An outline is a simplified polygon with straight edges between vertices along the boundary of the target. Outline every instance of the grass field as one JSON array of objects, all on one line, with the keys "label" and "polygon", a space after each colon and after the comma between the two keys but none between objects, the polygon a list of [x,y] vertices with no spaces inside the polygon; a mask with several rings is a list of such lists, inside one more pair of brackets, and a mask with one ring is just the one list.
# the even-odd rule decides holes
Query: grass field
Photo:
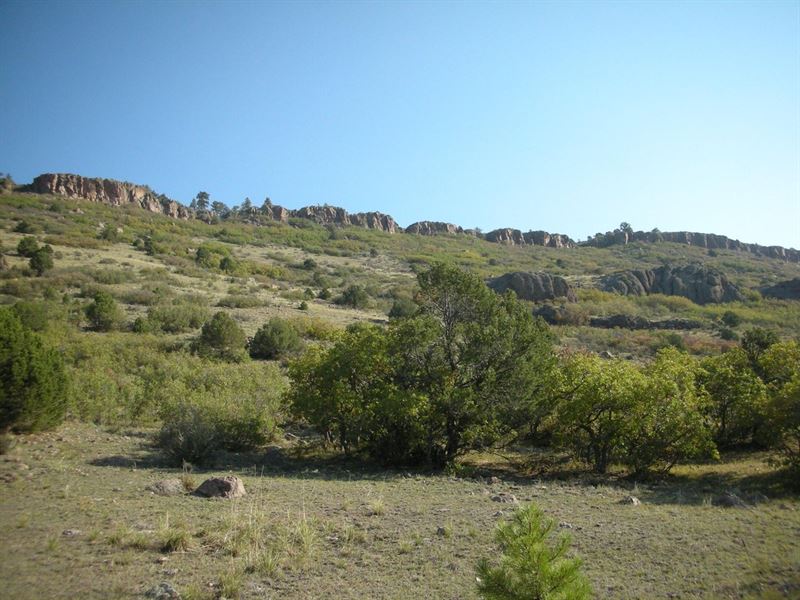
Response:
[{"label": "grass field", "polygon": [[[0,462],[3,481],[0,520],[3,598],[135,598],[161,582],[170,582],[185,598],[477,598],[474,579],[478,558],[497,555],[491,536],[495,525],[514,505],[492,500],[498,496],[536,502],[572,539],[598,598],[780,598],[800,595],[800,501],[778,486],[761,456],[732,457],[714,465],[679,468],[663,483],[637,484],[613,477],[587,477],[554,468],[555,456],[543,473],[541,457],[517,454],[512,457],[474,456],[460,476],[379,470],[357,463],[332,462],[305,457],[286,443],[255,455],[226,455],[209,471],[188,473],[165,466],[144,430],[118,432],[72,423],[50,433],[25,438]],[[184,476],[196,485],[209,475],[233,473],[242,477],[249,495],[239,500],[209,500],[187,495],[162,498],[144,489],[160,478]],[[745,509],[715,506],[720,495],[731,489],[749,505]],[[631,493],[643,501],[638,507],[619,503]],[[499,483],[475,476],[474,472],[499,474]]]}]

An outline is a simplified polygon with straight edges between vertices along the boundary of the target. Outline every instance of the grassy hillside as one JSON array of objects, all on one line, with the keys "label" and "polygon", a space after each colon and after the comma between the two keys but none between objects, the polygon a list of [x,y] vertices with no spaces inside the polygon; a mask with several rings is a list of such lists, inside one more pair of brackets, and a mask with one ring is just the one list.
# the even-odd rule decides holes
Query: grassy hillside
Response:
[{"label": "grassy hillside", "polygon": [[[9,598],[139,598],[159,582],[170,582],[184,598],[477,598],[475,568],[479,558],[497,556],[492,530],[520,502],[535,502],[571,537],[597,598],[789,598],[800,592],[800,498],[766,451],[753,447],[724,451],[721,460],[681,461],[671,474],[635,482],[618,464],[604,474],[589,474],[586,465],[554,447],[514,442],[465,455],[443,471],[385,469],[360,456],[345,458],[287,410],[283,396],[289,384],[285,359],[223,362],[194,351],[202,327],[217,310],[230,314],[249,338],[275,316],[294,325],[307,348],[327,348],[350,323],[386,323],[393,304],[417,292],[417,273],[438,262],[456,265],[487,278],[512,271],[544,272],[564,276],[577,290],[578,302],[568,306],[569,324],[551,327],[558,351],[607,352],[645,364],[664,346],[677,346],[700,358],[738,346],[737,336],[754,327],[767,328],[786,340],[800,338],[800,302],[763,299],[756,288],[800,276],[800,266],[751,254],[664,243],[591,248],[507,247],[470,236],[392,234],[357,228],[326,228],[304,220],[256,226],[240,222],[179,221],[140,210],[30,194],[0,194],[0,304],[12,305],[22,323],[58,350],[70,379],[66,423],[52,432],[2,437],[0,531],[6,551],[0,571]],[[718,268],[745,291],[745,302],[701,306],[678,296],[625,297],[597,290],[598,277],[620,270],[699,262]],[[182,417],[188,406],[208,411],[236,437],[252,436],[255,422],[261,435],[246,451],[223,444],[205,465],[177,467],[157,429],[168,419]],[[181,478],[189,490],[210,475],[242,476],[249,495],[236,501],[210,501],[185,494],[161,498],[146,488],[163,477]],[[701,321],[702,327],[689,332],[590,328],[588,317],[620,314],[650,318],[683,317]],[[52,247],[53,268],[36,277],[16,246],[27,236]],[[119,317],[108,332],[92,324],[86,310],[105,291],[119,306]],[[365,293],[363,303],[340,300],[354,286]],[[732,311],[740,322],[730,326],[721,319]],[[637,506],[620,503],[632,494],[643,502]]]}]

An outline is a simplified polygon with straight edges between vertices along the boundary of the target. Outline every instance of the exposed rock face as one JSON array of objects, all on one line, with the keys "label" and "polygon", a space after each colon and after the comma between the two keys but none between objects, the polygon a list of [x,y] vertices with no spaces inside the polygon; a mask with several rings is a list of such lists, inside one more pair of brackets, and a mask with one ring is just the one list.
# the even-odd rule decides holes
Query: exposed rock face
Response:
[{"label": "exposed rock face", "polygon": [[421,235],[454,234],[465,233],[464,229],[460,226],[449,223],[428,221],[419,221],[405,228],[405,233],[409,233]]},{"label": "exposed rock face", "polygon": [[641,231],[627,232],[618,229],[612,232],[601,234],[583,243],[585,245],[601,247],[636,242],[670,242],[695,246],[715,250],[719,249],[749,252],[761,256],[780,259],[792,262],[800,262],[800,250],[778,246],[764,246],[756,244],[747,244],[723,235],[709,234],[683,231],[673,232],[662,232],[655,230],[648,232]]},{"label": "exposed rock face", "polygon": [[189,209],[175,201],[156,193],[148,187],[109,179],[87,178],[78,175],[66,174],[44,174],[35,178],[32,184],[32,191],[36,193],[56,195],[71,198],[79,198],[95,202],[104,203],[116,206],[134,205],[149,211],[166,215],[173,218],[182,219],[188,219],[193,215]]},{"label": "exposed rock face", "polygon": [[636,270],[619,272],[603,277],[600,282],[602,290],[615,292],[625,295],[646,295],[658,293],[685,297],[698,304],[717,303],[745,300],[742,293],[723,273],[711,267],[699,265],[687,265],[679,267],[662,266],[652,270]]},{"label": "exposed rock face", "polygon": [[290,217],[304,218],[322,225],[332,224],[342,226],[350,225],[379,230],[389,233],[395,233],[399,227],[390,215],[385,215],[379,212],[371,212],[350,214],[343,208],[325,205],[303,207],[302,209],[288,211]]},{"label": "exposed rock face", "polygon": [[780,282],[772,286],[761,288],[760,290],[763,296],[780,299],[796,300],[800,300],[800,277],[791,280]]},{"label": "exposed rock face", "polygon": [[658,329],[677,330],[683,330],[698,329],[702,327],[702,323],[691,319],[674,318],[656,321],[652,321],[643,317],[620,314],[604,317],[592,317],[589,322],[590,326],[601,328],[645,329],[650,330]]},{"label": "exposed rock face", "polygon": [[512,272],[490,280],[487,285],[496,292],[503,293],[509,289],[513,290],[520,299],[536,302],[558,298],[565,298],[571,302],[577,301],[575,294],[568,282],[563,277],[551,275],[547,273],[534,273]]},{"label": "exposed rock face", "polygon": [[487,241],[509,245],[530,245],[543,246],[557,248],[570,248],[576,246],[575,242],[565,235],[559,234],[553,234],[543,231],[531,231],[524,233],[517,229],[505,228],[501,228],[487,233],[484,237]]},{"label": "exposed rock face", "polygon": [[219,478],[211,478],[204,481],[194,492],[197,495],[205,497],[228,498],[237,498],[246,495],[245,489],[241,479],[234,476],[228,476]]}]

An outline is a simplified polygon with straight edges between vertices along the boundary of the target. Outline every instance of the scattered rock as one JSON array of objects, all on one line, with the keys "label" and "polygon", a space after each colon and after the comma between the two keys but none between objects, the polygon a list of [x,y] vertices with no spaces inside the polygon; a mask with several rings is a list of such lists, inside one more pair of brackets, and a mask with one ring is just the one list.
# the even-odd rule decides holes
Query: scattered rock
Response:
[{"label": "scattered rock", "polygon": [[171,584],[163,582],[151,588],[145,593],[145,597],[157,600],[180,600],[181,596]]},{"label": "scattered rock", "polygon": [[497,511],[492,515],[496,518],[501,517],[505,515],[505,511],[501,510]]},{"label": "scattered rock", "polygon": [[614,355],[610,352],[608,350],[604,350],[599,353],[600,358],[607,359],[614,359]]},{"label": "scattered rock", "polygon": [[505,492],[501,492],[492,496],[491,500],[495,502],[504,503],[519,504],[518,500],[514,495]]},{"label": "scattered rock", "polygon": [[77,536],[81,534],[81,531],[77,529],[67,529],[62,532],[62,536],[69,537],[73,537]]},{"label": "scattered rock", "polygon": [[443,537],[447,536],[447,531],[445,527],[441,526],[437,527],[437,536],[439,536]]},{"label": "scattered rock", "polygon": [[489,484],[494,485],[500,484],[503,482],[502,481],[499,477],[495,476],[491,476],[489,480]]},{"label": "scattered rock", "polygon": [[559,523],[559,528],[566,529],[572,529],[573,527],[573,525],[568,522],[563,521]]},{"label": "scattered rock", "polygon": [[236,498],[244,496],[246,494],[243,482],[240,478],[233,476],[227,476],[219,478],[211,478],[204,481],[195,491],[195,495],[206,497],[229,498]]},{"label": "scattered rock", "polygon": [[176,478],[166,479],[160,480],[146,487],[147,490],[157,495],[164,496],[175,496],[184,494],[186,490],[181,480]]},{"label": "scattered rock", "polygon": [[641,501],[636,497],[631,495],[624,497],[620,502],[620,504],[623,504],[637,506],[641,505]]}]

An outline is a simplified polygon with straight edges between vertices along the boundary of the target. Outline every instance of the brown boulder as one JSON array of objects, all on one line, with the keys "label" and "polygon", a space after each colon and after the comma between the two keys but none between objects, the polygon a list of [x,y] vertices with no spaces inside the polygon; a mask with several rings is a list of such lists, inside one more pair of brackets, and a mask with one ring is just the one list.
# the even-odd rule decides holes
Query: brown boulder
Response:
[{"label": "brown boulder", "polygon": [[499,293],[503,293],[509,289],[513,290],[520,299],[537,302],[559,298],[565,298],[570,302],[577,302],[577,297],[569,284],[563,277],[542,273],[511,272],[493,279],[487,283],[490,288]]},{"label": "brown boulder", "polygon": [[233,476],[224,476],[226,477],[211,478],[204,481],[195,491],[195,495],[212,498],[237,498],[246,495],[244,484],[240,478]]}]

